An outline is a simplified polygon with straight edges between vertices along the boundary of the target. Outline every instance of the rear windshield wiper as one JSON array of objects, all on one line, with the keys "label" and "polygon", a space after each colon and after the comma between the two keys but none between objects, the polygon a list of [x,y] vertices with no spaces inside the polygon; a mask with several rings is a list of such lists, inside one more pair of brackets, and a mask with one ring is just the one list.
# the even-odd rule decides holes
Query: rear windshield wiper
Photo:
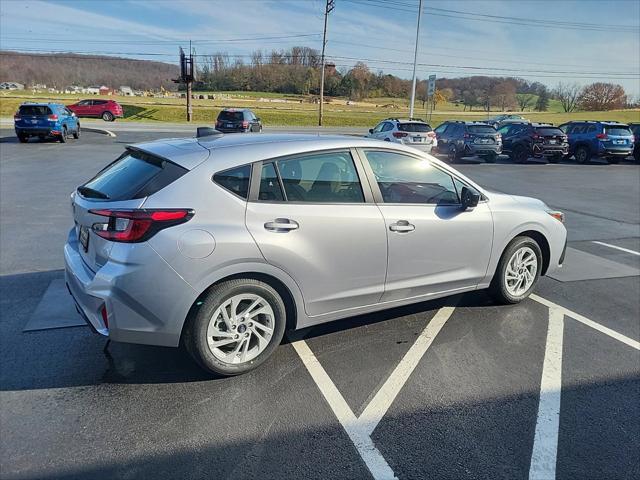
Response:
[{"label": "rear windshield wiper", "polygon": [[82,196],[90,198],[109,199],[110,197],[104,193],[86,186],[81,186],[77,188],[77,190]]}]

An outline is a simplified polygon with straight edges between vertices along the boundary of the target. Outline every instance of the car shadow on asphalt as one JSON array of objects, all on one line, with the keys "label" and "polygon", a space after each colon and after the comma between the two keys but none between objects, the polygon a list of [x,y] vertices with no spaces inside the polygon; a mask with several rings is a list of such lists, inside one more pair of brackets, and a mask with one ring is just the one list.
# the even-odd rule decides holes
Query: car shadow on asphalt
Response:
[{"label": "car shadow on asphalt", "polygon": [[[0,390],[12,390],[56,388],[107,383],[140,384],[191,382],[222,379],[201,370],[183,349],[111,342],[107,346],[106,338],[93,333],[86,326],[61,328],[27,332],[22,332],[52,280],[63,278],[63,270],[48,271],[0,276],[0,287],[2,299],[0,303],[0,329],[3,367],[0,371]],[[282,339],[284,345],[301,338],[307,339],[378,323],[409,315],[430,314],[445,306],[492,306],[491,299],[483,292],[472,292],[461,296],[455,296],[353,317],[290,332]]]}]

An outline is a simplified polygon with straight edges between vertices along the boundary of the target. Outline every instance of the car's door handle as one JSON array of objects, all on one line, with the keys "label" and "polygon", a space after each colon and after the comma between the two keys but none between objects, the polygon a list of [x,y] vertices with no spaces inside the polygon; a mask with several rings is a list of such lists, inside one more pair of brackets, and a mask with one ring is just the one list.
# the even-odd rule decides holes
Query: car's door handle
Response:
[{"label": "car's door handle", "polygon": [[299,225],[296,221],[285,218],[276,218],[274,221],[268,222],[264,224],[264,228],[269,231],[284,233],[294,230],[298,229]]},{"label": "car's door handle", "polygon": [[389,228],[392,231],[400,233],[407,233],[415,230],[415,225],[412,224],[405,220],[399,220],[399,221],[395,223],[390,225]]}]

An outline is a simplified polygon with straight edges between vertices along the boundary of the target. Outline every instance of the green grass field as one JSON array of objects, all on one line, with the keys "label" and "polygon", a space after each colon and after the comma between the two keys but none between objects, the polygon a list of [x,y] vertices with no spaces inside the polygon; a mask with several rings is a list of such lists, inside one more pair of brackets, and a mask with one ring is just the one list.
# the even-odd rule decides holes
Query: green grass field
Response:
[{"label": "green grass field", "polygon": [[[251,108],[267,126],[317,126],[318,105],[311,102],[309,97],[258,92],[196,92],[197,96],[203,94],[206,98],[193,100],[194,122],[213,123],[219,111],[222,107],[240,107]],[[325,106],[324,125],[329,126],[348,126],[371,127],[384,118],[408,116],[408,100],[392,98],[375,98],[347,105],[345,99],[335,98]],[[124,107],[124,118],[118,121],[145,122],[186,122],[186,100],[182,98],[128,97],[107,97],[118,101]],[[533,121],[557,124],[576,119],[613,120],[624,122],[640,122],[640,110],[620,110],[601,112],[574,112],[569,114],[562,112],[557,101],[551,101],[549,112],[516,112]],[[52,101],[70,104],[87,97],[80,95],[34,94],[13,91],[0,93],[0,117],[11,117],[21,103],[28,101]],[[463,111],[463,105],[449,104],[438,105],[430,120],[433,127],[446,120],[454,119],[477,120],[487,119],[488,114],[480,111]],[[427,119],[421,102],[417,102],[414,116]],[[207,95],[215,95],[216,99],[207,99]],[[492,116],[501,113],[496,111],[488,115]]]}]

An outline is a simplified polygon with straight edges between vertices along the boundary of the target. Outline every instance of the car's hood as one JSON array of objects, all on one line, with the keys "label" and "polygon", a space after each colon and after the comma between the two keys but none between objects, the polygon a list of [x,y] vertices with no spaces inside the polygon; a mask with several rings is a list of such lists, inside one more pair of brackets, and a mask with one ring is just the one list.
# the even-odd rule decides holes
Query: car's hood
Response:
[{"label": "car's hood", "polygon": [[491,199],[495,201],[496,200],[502,203],[507,203],[521,205],[531,207],[529,208],[544,209],[546,210],[550,208],[541,200],[535,198],[515,195],[505,194],[505,193],[488,190],[484,190],[489,194]]}]

